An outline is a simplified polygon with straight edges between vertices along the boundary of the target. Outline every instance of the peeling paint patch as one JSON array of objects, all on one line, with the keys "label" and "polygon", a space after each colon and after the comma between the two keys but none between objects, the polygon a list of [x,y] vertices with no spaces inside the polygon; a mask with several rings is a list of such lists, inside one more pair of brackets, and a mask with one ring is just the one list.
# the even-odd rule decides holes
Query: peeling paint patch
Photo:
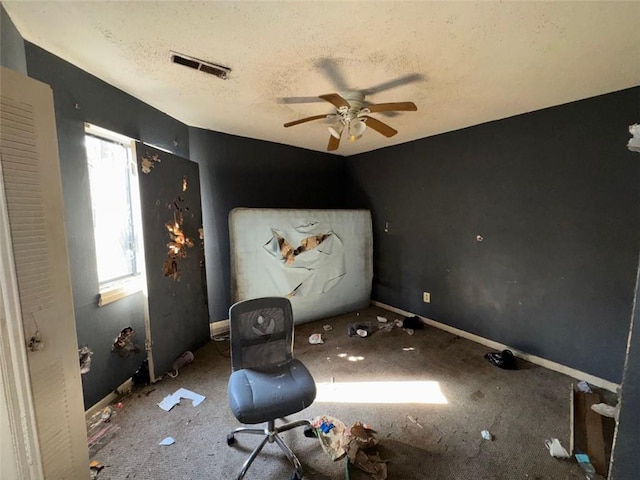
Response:
[{"label": "peeling paint patch", "polygon": [[177,259],[173,254],[169,253],[162,267],[164,276],[169,277],[176,281],[179,279],[179,272],[178,268]]},{"label": "peeling paint patch", "polygon": [[140,349],[134,342],[134,332],[133,328],[129,326],[124,328],[115,339],[111,349],[112,352],[117,353],[121,357],[127,358],[132,353],[139,353]]},{"label": "peeling paint patch", "polygon": [[85,345],[78,349],[80,368],[80,374],[84,374],[89,372],[91,367],[91,356],[93,355],[93,351],[89,347]]},{"label": "peeling paint patch", "polygon": [[173,221],[165,224],[170,240],[167,244],[168,251],[166,259],[162,266],[163,276],[172,278],[175,281],[179,280],[179,273],[178,260],[187,257],[187,249],[194,247],[194,242],[186,236],[183,230],[184,217],[182,212],[190,210],[188,206],[183,207],[184,199],[179,196],[173,204],[175,209]]},{"label": "peeling paint patch", "polygon": [[169,252],[182,258],[186,257],[186,251],[185,247],[193,247],[193,243],[191,239],[187,238],[181,228],[181,224],[176,221],[172,224],[166,224],[166,227],[169,233],[171,240],[167,245]]},{"label": "peeling paint patch", "polygon": [[155,166],[155,164],[161,162],[161,160],[157,154],[150,155],[149,153],[145,153],[141,159],[141,169],[144,174],[149,174]]},{"label": "peeling paint patch", "polygon": [[165,224],[171,241],[167,244],[168,249],[167,258],[163,265],[163,276],[170,277],[174,280],[178,280],[179,278],[178,259],[187,257],[187,248],[190,248],[194,246],[193,241],[186,236],[182,230],[182,222],[177,220],[172,223]]}]

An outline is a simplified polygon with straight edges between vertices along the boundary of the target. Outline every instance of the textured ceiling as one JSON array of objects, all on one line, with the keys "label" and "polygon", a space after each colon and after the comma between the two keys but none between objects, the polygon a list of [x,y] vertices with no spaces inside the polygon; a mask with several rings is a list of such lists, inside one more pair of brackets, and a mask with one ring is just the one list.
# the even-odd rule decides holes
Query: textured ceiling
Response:
[{"label": "textured ceiling", "polygon": [[[338,91],[394,85],[394,80],[408,78],[412,81],[366,96],[370,103],[414,101],[419,111],[393,114],[372,114],[400,132],[389,139],[370,129],[356,143],[343,139],[337,154],[350,155],[638,85],[640,82],[640,2],[324,2],[8,2],[2,3],[24,38],[191,126],[323,151],[329,138],[326,119],[283,128],[285,122],[334,111],[329,102],[285,103],[280,98],[314,96]],[[232,68],[227,81],[170,62],[170,50]]]}]

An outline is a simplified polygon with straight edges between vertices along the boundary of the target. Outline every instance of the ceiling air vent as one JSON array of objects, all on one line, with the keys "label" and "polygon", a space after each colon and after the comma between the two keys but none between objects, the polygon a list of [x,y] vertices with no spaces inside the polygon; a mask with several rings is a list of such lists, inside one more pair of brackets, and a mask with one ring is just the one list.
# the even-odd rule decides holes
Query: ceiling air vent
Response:
[{"label": "ceiling air vent", "polygon": [[194,69],[199,70],[205,73],[210,74],[222,79],[226,79],[231,70],[230,68],[210,63],[199,59],[175,52],[171,52],[171,58],[172,62],[181,65]]}]

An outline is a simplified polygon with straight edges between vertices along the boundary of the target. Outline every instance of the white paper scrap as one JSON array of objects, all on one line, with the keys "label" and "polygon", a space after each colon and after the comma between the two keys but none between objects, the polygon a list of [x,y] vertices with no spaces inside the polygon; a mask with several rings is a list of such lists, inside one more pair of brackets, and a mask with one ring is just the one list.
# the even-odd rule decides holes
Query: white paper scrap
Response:
[{"label": "white paper scrap", "polygon": [[192,400],[193,407],[197,407],[206,397],[191,391],[184,388],[181,388],[172,394],[167,396],[159,403],[157,405],[161,408],[166,411],[170,411],[173,407],[179,403],[181,398]]},{"label": "white paper scrap", "polygon": [[173,437],[167,437],[158,444],[164,446],[168,446],[174,444],[175,442],[175,441]]},{"label": "white paper scrap", "polygon": [[384,323],[388,322],[388,319],[386,317],[378,316],[377,315],[377,319],[380,323]]}]

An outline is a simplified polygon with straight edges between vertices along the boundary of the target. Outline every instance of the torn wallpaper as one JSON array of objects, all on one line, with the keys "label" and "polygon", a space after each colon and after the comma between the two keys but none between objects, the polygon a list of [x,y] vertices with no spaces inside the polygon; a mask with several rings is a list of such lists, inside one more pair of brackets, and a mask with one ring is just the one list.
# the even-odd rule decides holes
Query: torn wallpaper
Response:
[{"label": "torn wallpaper", "polygon": [[365,210],[291,210],[269,209],[234,209],[230,215],[230,229],[233,293],[234,301],[265,296],[285,296],[291,300],[296,324],[357,309],[368,304],[371,291],[372,269],[372,240],[370,212]]}]

